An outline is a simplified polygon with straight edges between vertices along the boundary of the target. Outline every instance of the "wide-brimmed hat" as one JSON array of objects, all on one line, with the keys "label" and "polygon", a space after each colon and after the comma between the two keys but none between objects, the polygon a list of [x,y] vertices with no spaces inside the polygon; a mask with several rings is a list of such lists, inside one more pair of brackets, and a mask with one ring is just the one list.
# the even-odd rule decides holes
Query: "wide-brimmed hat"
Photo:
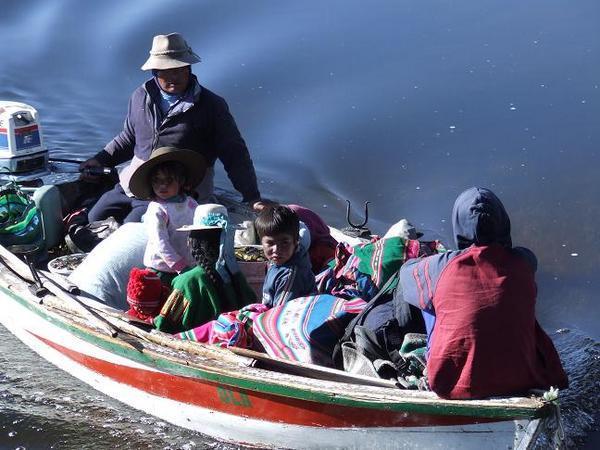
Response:
[{"label": "wide-brimmed hat", "polygon": [[148,199],[152,198],[153,191],[149,177],[152,170],[159,164],[170,161],[176,161],[181,162],[186,169],[187,173],[187,183],[190,188],[194,188],[203,180],[207,167],[206,159],[200,154],[191,150],[172,147],[162,147],[152,151],[149,159],[136,168],[131,177],[129,184],[129,189],[137,198],[144,199]]},{"label": "wide-brimmed hat", "polygon": [[228,214],[226,207],[222,205],[209,203],[200,205],[197,206],[194,212],[193,223],[189,225],[185,225],[177,229],[177,231],[193,231],[198,230],[221,229],[226,229],[229,221]]},{"label": "wide-brimmed hat", "polygon": [[196,63],[201,61],[200,57],[194,53],[181,34],[177,33],[171,33],[166,35],[158,35],[154,36],[151,50],[149,51],[150,55],[146,62],[141,67],[142,70],[164,70],[182,67]]}]

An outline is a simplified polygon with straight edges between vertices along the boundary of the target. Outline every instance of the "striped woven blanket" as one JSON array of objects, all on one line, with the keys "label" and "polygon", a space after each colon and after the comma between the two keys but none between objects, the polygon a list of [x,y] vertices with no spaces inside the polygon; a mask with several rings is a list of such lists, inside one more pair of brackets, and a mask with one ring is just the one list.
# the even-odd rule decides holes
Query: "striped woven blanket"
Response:
[{"label": "striped woven blanket", "polygon": [[232,347],[253,348],[253,340],[252,324],[256,317],[262,313],[268,310],[268,306],[261,304],[254,303],[237,310],[220,314],[217,319],[195,328],[173,335],[177,338],[184,340],[189,340],[217,345],[223,347]]},{"label": "striped woven blanket", "polygon": [[362,299],[347,300],[330,295],[317,295],[293,299],[282,305],[277,306],[261,314],[255,318],[253,326],[254,337],[261,343],[264,349],[269,355],[281,358],[333,367],[332,354],[334,346],[342,335],[350,320],[363,309],[366,304]]},{"label": "striped woven blanket", "polygon": [[354,298],[359,297],[367,301],[375,295],[393,274],[397,272],[402,264],[408,259],[418,257],[438,250],[439,242],[432,242],[422,243],[416,240],[405,239],[400,237],[380,239],[353,247],[345,243],[338,244],[334,261],[330,264],[330,268],[320,273],[317,277],[317,287],[319,293],[327,293],[344,298]]}]

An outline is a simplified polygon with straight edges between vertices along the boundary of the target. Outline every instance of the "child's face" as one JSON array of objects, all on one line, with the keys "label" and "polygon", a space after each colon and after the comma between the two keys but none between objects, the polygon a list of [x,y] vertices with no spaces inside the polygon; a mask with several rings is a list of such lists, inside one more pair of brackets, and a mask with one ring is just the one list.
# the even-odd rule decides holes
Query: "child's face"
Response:
[{"label": "child's face", "polygon": [[293,256],[298,243],[298,238],[286,233],[269,236],[262,236],[261,241],[262,247],[266,258],[277,265],[281,265],[287,263]]},{"label": "child's face", "polygon": [[178,180],[172,176],[167,174],[163,171],[159,169],[154,174],[151,178],[152,188],[155,195],[158,199],[164,200],[170,198],[179,194],[181,186]]}]

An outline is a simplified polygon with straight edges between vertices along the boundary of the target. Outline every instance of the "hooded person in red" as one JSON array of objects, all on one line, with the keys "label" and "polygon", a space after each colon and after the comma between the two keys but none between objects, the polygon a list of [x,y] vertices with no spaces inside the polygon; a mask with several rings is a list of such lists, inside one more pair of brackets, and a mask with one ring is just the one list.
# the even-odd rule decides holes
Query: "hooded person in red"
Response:
[{"label": "hooded person in red", "polygon": [[441,397],[452,399],[468,399],[523,394],[532,388],[547,389],[551,386],[562,388],[568,387],[568,380],[552,342],[536,321],[535,308],[537,289],[535,281],[536,257],[530,250],[520,247],[512,247],[509,218],[500,200],[489,189],[473,187],[460,194],[454,205],[452,217],[457,250],[424,258],[407,261],[400,270],[401,295],[405,301],[422,309],[428,332],[427,376],[431,389]]}]

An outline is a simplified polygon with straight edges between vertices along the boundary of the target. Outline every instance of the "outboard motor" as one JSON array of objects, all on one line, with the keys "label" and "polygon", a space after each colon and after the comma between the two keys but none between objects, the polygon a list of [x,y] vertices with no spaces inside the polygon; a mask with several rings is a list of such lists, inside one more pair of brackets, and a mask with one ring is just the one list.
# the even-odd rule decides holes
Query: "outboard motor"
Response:
[{"label": "outboard motor", "polygon": [[22,103],[6,101],[0,101],[0,179],[9,180],[18,182],[34,180],[48,174],[48,151],[44,146],[42,133],[39,124],[38,113],[36,109],[28,105]]}]

